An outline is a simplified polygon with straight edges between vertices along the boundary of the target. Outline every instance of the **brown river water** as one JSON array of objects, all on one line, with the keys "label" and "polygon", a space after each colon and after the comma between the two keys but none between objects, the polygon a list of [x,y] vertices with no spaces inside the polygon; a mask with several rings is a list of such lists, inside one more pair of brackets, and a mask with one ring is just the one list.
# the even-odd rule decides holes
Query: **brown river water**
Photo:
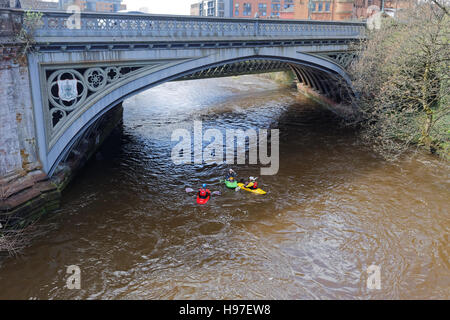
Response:
[{"label": "brown river water", "polygon": [[[37,240],[18,257],[5,260],[0,265],[0,299],[416,299],[450,299],[449,226],[449,166],[431,156],[415,155],[394,163],[386,162],[360,143],[354,131],[342,128],[334,115],[316,106],[291,89],[283,88],[271,81],[253,76],[167,83],[129,99],[124,104],[124,122],[122,128],[111,137],[64,192],[61,209],[42,220],[56,224],[56,228]],[[229,165],[175,165],[170,159],[171,149],[177,143],[170,140],[172,131],[179,128],[192,128],[194,120],[202,120],[204,127],[220,129],[278,128],[280,132],[280,169],[277,175],[259,177],[260,185],[269,193],[262,195],[225,189],[219,181]],[[222,193],[204,206],[196,205],[194,196],[185,192],[186,187],[198,188],[203,182]],[[69,290],[66,286],[68,265],[78,265],[81,271],[81,289]],[[367,268],[370,264],[380,266],[381,289],[369,289]],[[259,165],[233,165],[240,178],[259,175]]]}]

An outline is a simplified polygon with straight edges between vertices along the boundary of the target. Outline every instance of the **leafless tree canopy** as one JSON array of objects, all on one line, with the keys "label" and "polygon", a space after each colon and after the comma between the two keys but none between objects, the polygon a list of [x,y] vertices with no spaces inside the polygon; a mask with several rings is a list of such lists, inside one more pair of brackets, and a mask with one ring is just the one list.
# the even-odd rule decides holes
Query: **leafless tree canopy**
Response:
[{"label": "leafless tree canopy", "polygon": [[421,4],[412,10],[405,10],[396,19],[384,18],[381,29],[370,32],[368,40],[357,46],[359,58],[349,67],[355,89],[359,94],[354,102],[360,107],[362,118],[365,122],[363,138],[370,143],[387,158],[395,159],[413,145],[425,147],[432,152],[437,152],[448,157],[450,112],[449,107],[449,68],[450,52],[449,48],[450,20],[447,7],[443,1],[435,1]]}]

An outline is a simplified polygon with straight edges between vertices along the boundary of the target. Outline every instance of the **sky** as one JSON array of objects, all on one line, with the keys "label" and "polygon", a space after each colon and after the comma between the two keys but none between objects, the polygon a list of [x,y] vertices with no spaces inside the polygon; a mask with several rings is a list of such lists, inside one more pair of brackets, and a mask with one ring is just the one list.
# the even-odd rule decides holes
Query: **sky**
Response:
[{"label": "sky", "polygon": [[[127,5],[127,11],[139,11],[139,9],[143,7],[147,7],[149,11],[148,13],[163,14],[186,15],[190,15],[190,5],[198,1],[194,0],[122,0],[122,3]],[[59,0],[44,0],[47,1],[56,2]]]},{"label": "sky", "polygon": [[189,15],[190,11],[190,5],[196,1],[194,0],[123,0],[123,3],[127,5],[127,11],[138,11],[141,7],[146,7],[149,9],[149,13],[162,14],[170,14]]}]

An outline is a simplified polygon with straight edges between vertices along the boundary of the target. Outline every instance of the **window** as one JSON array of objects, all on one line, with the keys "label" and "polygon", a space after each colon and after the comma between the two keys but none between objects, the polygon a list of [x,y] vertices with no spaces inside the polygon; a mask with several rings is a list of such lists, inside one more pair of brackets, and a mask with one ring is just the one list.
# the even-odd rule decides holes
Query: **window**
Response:
[{"label": "window", "polygon": [[326,2],[325,5],[325,11],[329,12],[330,10],[330,2]]},{"label": "window", "polygon": [[293,0],[284,0],[284,7],[283,5],[284,9],[285,9],[289,8],[293,6]]},{"label": "window", "polygon": [[214,1],[208,1],[207,17],[208,16],[215,16],[215,5]]},{"label": "window", "polygon": [[235,16],[239,16],[239,5],[237,2],[235,5],[235,10],[234,14]]},{"label": "window", "polygon": [[318,4],[318,10],[319,12],[323,11],[323,4],[324,3],[320,2]]},{"label": "window", "polygon": [[258,6],[258,12],[259,16],[266,16],[267,14],[267,4],[265,3],[259,3]]},{"label": "window", "polygon": [[310,5],[312,13],[313,12],[317,11],[316,10],[316,3],[315,2],[311,2]]},{"label": "window", "polygon": [[280,9],[281,5],[279,4],[272,4],[272,11],[276,12],[279,11],[280,11]]},{"label": "window", "polygon": [[251,10],[252,12],[251,5],[250,3],[244,3],[243,6],[243,15],[246,16],[251,16]]}]

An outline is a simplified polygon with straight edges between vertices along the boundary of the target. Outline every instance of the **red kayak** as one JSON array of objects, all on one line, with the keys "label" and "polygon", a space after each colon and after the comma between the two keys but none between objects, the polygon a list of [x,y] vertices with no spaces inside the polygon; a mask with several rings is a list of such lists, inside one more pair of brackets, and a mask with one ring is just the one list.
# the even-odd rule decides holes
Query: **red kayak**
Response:
[{"label": "red kayak", "polygon": [[200,204],[206,204],[209,200],[211,196],[211,192],[209,189],[203,188],[202,189],[201,188],[197,194],[197,203]]},{"label": "red kayak", "polygon": [[210,194],[207,194],[209,195],[205,198],[201,198],[198,194],[197,197],[197,204],[205,204],[209,201],[210,197]]}]

